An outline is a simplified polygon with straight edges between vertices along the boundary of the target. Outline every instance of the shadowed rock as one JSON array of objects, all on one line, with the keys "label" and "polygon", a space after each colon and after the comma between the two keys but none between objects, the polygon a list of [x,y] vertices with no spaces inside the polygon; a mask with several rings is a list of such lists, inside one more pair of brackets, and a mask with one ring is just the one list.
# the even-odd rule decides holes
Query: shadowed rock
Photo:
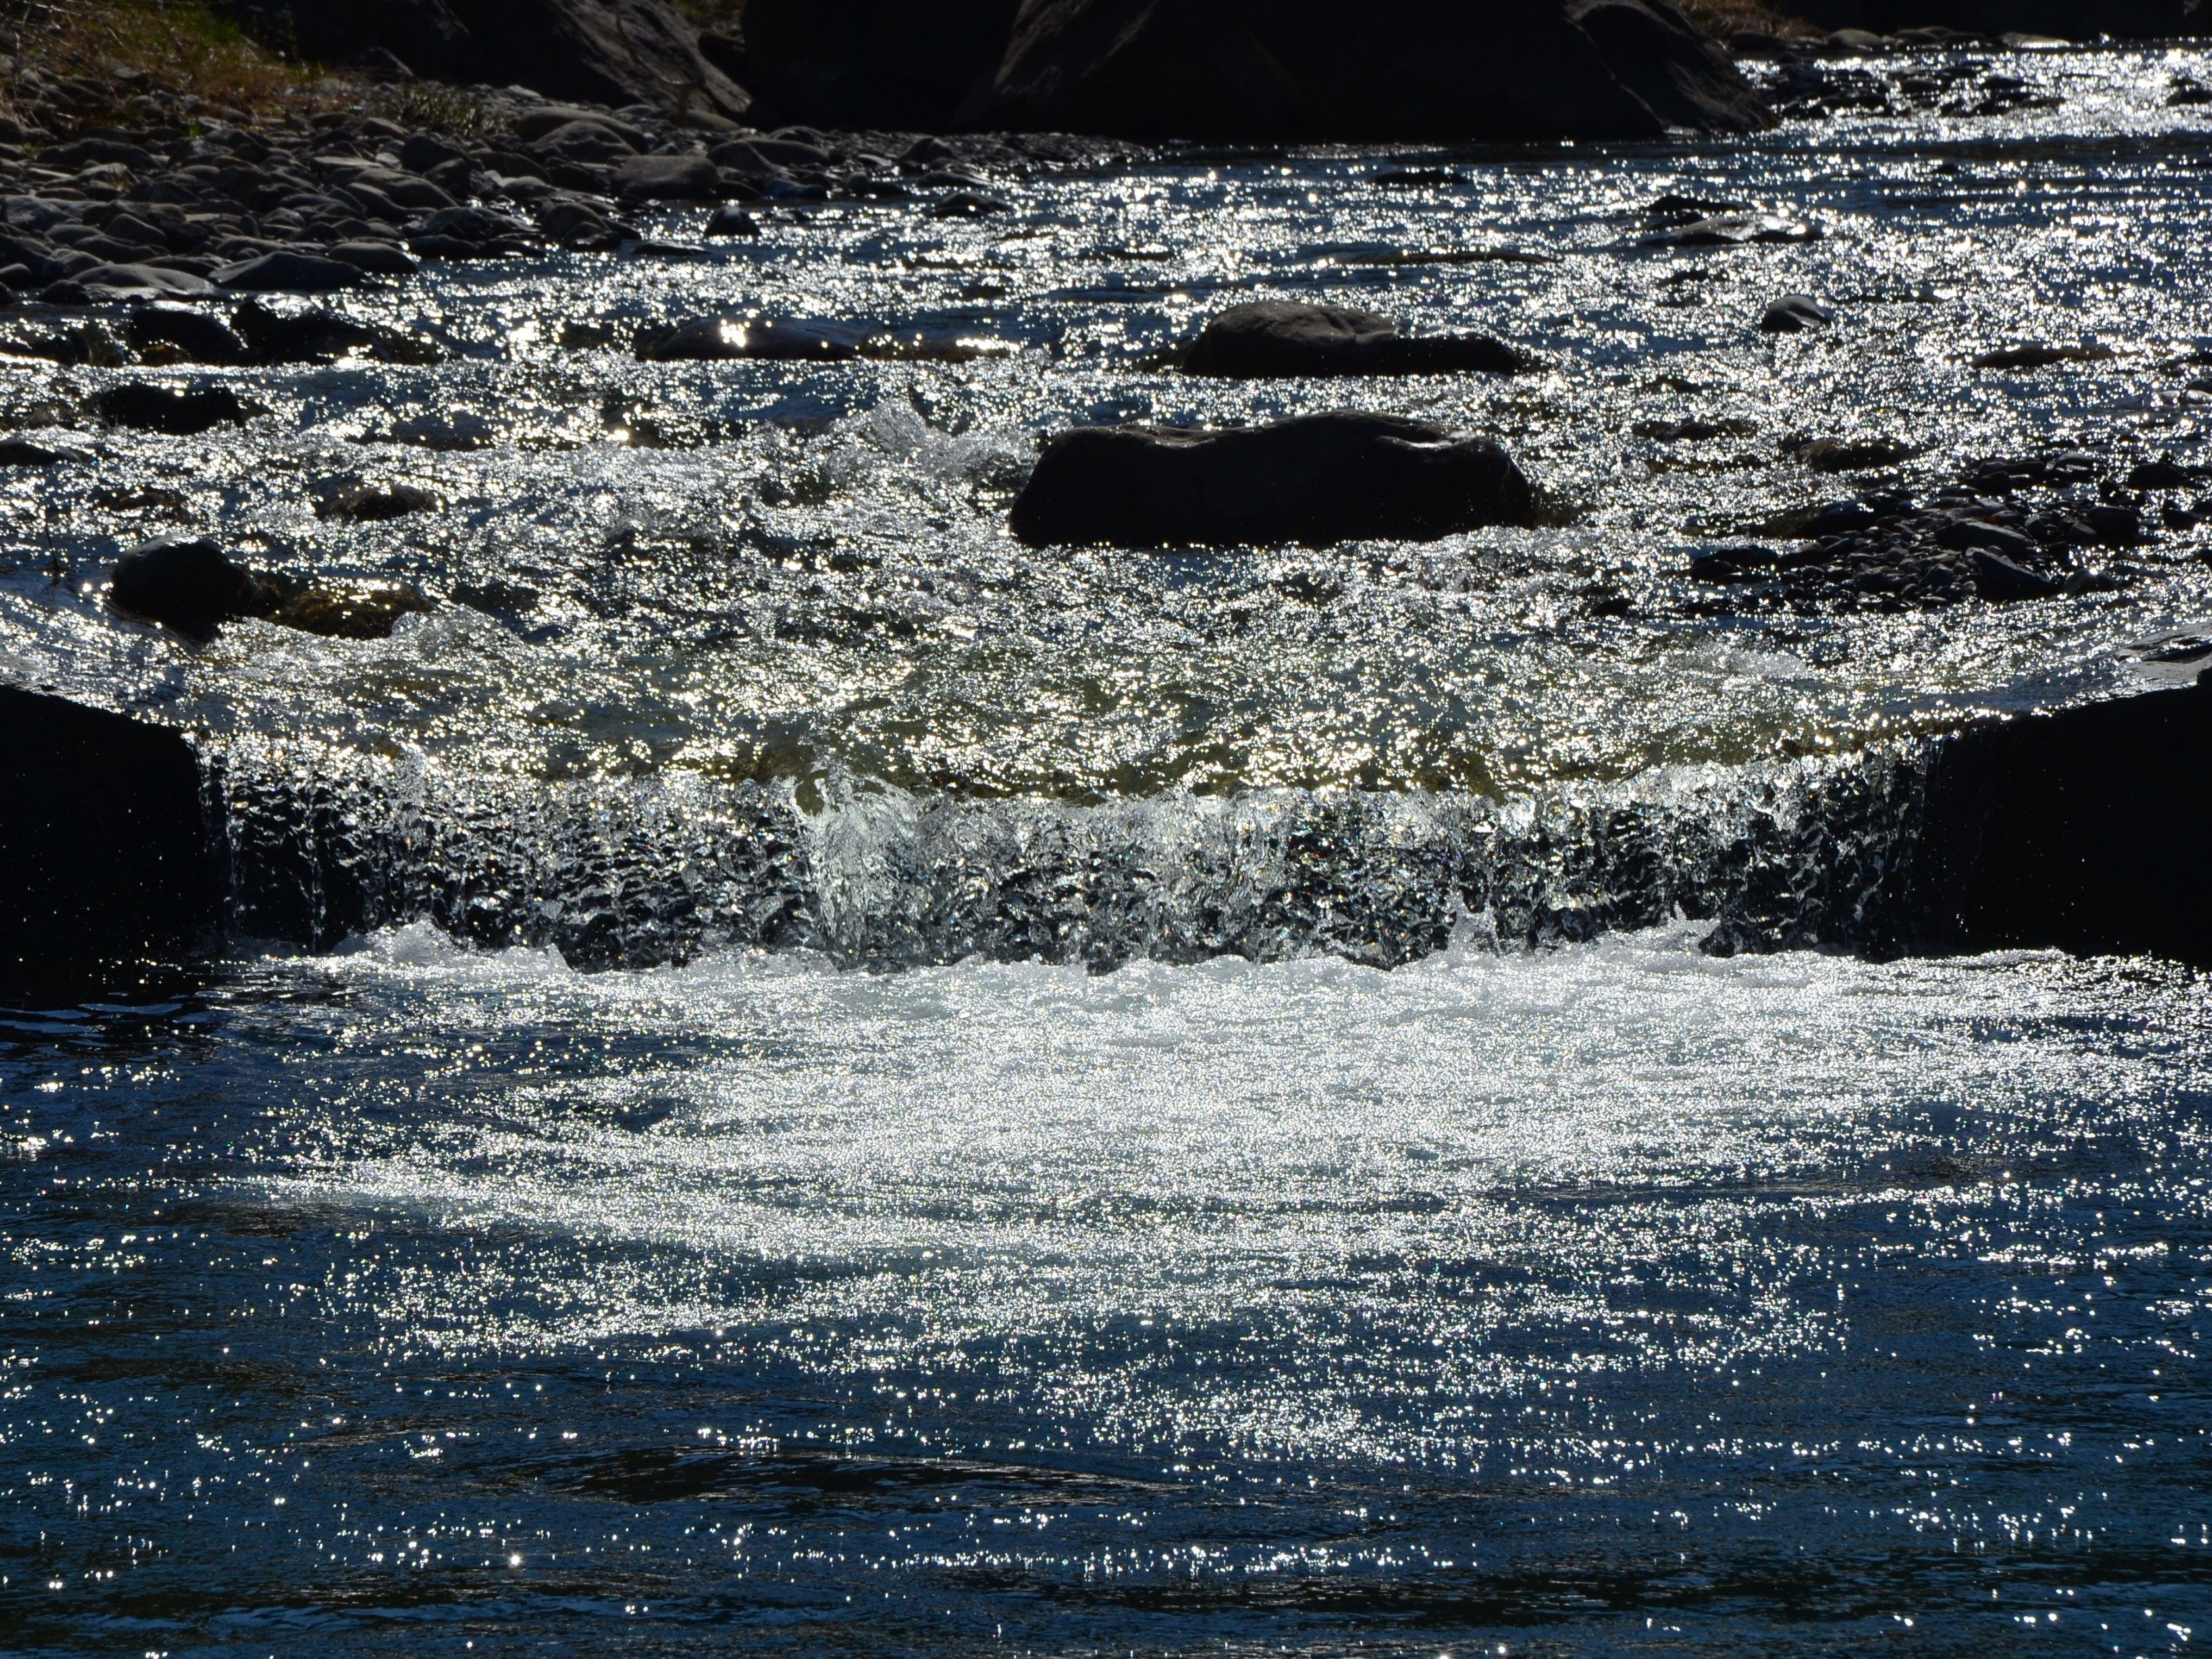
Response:
[{"label": "shadowed rock", "polygon": [[1767,125],[1764,102],[1722,52],[1685,21],[1670,0],[1497,0],[1475,7],[1439,0],[1382,0],[1353,10],[1307,0],[957,0],[926,8],[886,0],[749,0],[744,21],[747,76],[765,100],[787,114],[833,126],[936,130],[987,127],[1236,141],[1656,136],[1670,126],[1729,132]]},{"label": "shadowed rock", "polygon": [[2011,947],[2053,947],[2086,953],[2150,952],[2212,966],[2212,866],[2203,858],[2202,827],[2212,816],[2212,689],[2202,684],[1999,723],[1962,734],[1942,747],[1929,776],[1924,823],[1915,854],[1916,949],[1926,952],[1978,951]]},{"label": "shadowed rock", "polygon": [[680,155],[647,155],[635,157],[617,166],[613,175],[617,193],[628,201],[668,201],[705,202],[717,199],[720,193],[720,173],[714,162],[703,154]]},{"label": "shadowed rock", "polygon": [[1304,376],[1410,375],[1466,373],[1510,374],[1528,365],[1521,352],[1491,336],[1474,334],[1404,337],[1393,320],[1375,313],[1336,307],[1264,301],[1235,307],[1210,319],[1186,356],[1184,368],[1192,374],[1238,379]]},{"label": "shadowed rock", "polygon": [[743,22],[747,83],[763,100],[789,117],[827,126],[944,131],[954,124],[966,106],[987,100],[1013,27],[1019,0],[955,0],[927,7],[893,0],[748,0]]},{"label": "shadowed rock", "polygon": [[131,345],[141,353],[165,345],[191,362],[236,365],[251,360],[247,346],[220,317],[204,310],[173,302],[157,302],[136,307],[126,319],[124,331]]},{"label": "shadowed rock", "polygon": [[0,1002],[50,1007],[85,999],[164,993],[190,981],[198,962],[214,945],[223,910],[223,867],[202,806],[198,766],[190,746],[178,733],[17,688],[0,686],[0,864],[9,874],[0,893]]},{"label": "shadowed rock", "polygon": [[1435,0],[1383,0],[1353,11],[1308,0],[1024,0],[994,88],[994,118],[1010,125],[1148,138],[1189,137],[1246,141],[1656,137],[1672,125],[1715,132],[1751,130],[1769,122],[1763,101],[1724,56],[1664,0],[1498,0],[1477,7]]},{"label": "shadowed rock", "polygon": [[392,243],[365,240],[349,240],[331,246],[328,256],[333,260],[373,274],[401,276],[413,275],[420,270],[419,263],[403,249]]},{"label": "shadowed rock", "polygon": [[1026,544],[1149,545],[1300,543],[1321,545],[1350,538],[1431,539],[1486,524],[1525,522],[1532,510],[1531,490],[1525,477],[1498,444],[1408,419],[1357,413],[1330,413],[1256,428],[1214,431],[1137,427],[1078,428],[1053,439],[1012,511],[1012,529]]}]

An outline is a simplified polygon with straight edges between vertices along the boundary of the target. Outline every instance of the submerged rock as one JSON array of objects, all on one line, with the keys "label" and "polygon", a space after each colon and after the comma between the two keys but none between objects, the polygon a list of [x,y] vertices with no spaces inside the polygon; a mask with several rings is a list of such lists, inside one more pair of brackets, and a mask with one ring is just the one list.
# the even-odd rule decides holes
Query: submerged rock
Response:
[{"label": "submerged rock", "polygon": [[1780,215],[1726,210],[1650,232],[1643,240],[1644,246],[1688,248],[1742,246],[1760,244],[1788,244],[1816,240],[1821,234],[1816,225]]},{"label": "submerged rock", "polygon": [[10,686],[0,686],[0,864],[9,874],[0,896],[0,1002],[51,1007],[86,999],[166,993],[190,981],[198,963],[215,945],[224,898],[223,865],[203,810],[198,763],[179,733]]},{"label": "submerged rock", "polygon": [[94,399],[94,407],[101,418],[113,425],[181,436],[198,434],[221,423],[244,424],[254,412],[229,388],[219,386],[179,390],[136,381],[107,388]]},{"label": "submerged rock", "polygon": [[2060,363],[2111,361],[2117,356],[2111,348],[2096,343],[2061,346],[2041,343],[2030,343],[1980,353],[1972,360],[1974,368],[2008,370],[2034,370]]},{"label": "submerged rock", "polygon": [[1416,421],[1361,413],[1330,413],[1256,428],[1215,431],[1138,427],[1078,428],[1051,440],[1011,514],[1013,533],[1030,544],[1103,543],[1129,546],[1301,543],[1318,545],[1352,538],[1431,539],[1486,524],[1526,522],[1533,495],[1526,479],[1498,444]]},{"label": "submerged rock", "polygon": [[[2141,514],[2134,506],[2088,499],[2075,486],[2095,478],[2096,463],[2078,451],[2060,451],[2040,456],[1983,460],[1964,469],[1963,483],[1940,489],[1926,502],[1892,491],[1794,513],[1759,527],[1762,532],[1811,538],[1806,545],[1784,554],[1739,546],[1712,550],[1692,559],[1692,576],[1735,589],[1738,610],[1766,602],[1803,611],[1836,608],[1891,611],[1936,607],[1977,597],[1997,604],[2108,592],[2133,579],[2127,567],[2094,568],[2081,557],[2087,548],[2131,548],[2145,538]],[[1906,453],[1886,439],[1856,441],[1865,454]],[[2064,492],[2045,502],[2019,499],[2021,492],[2048,489]],[[1798,453],[1809,456],[1820,446],[1807,445]]]},{"label": "submerged rock", "polygon": [[640,334],[637,356],[647,361],[720,361],[741,359],[849,361],[860,356],[860,333],[847,325],[823,320],[762,318],[709,318],[695,320],[659,334]]},{"label": "submerged rock", "polygon": [[288,591],[266,614],[270,622],[321,636],[356,640],[388,638],[399,621],[408,615],[427,613],[431,608],[427,599],[410,584],[388,581],[361,581],[347,583],[313,583]]},{"label": "submerged rock", "polygon": [[1522,355],[1500,340],[1480,333],[1409,337],[1400,333],[1395,321],[1376,313],[1332,306],[1263,301],[1234,307],[1209,320],[1184,357],[1184,367],[1190,374],[1243,379],[1293,376],[1413,375],[1473,372],[1510,374],[1528,365]]},{"label": "submerged rock", "polygon": [[422,511],[435,510],[441,504],[436,494],[418,485],[397,481],[386,483],[354,483],[338,488],[317,503],[318,518],[362,522],[385,521]]},{"label": "submerged rock", "polygon": [[160,624],[191,640],[210,639],[222,623],[265,613],[274,605],[275,594],[249,570],[234,562],[212,540],[172,537],[143,543],[124,553],[109,583],[108,599],[112,607],[137,618]]},{"label": "submerged rock", "polygon": [[1834,473],[1866,471],[1895,465],[1918,453],[1913,447],[1896,440],[1881,437],[1852,439],[1826,438],[1783,447],[1807,466],[1817,471]]}]

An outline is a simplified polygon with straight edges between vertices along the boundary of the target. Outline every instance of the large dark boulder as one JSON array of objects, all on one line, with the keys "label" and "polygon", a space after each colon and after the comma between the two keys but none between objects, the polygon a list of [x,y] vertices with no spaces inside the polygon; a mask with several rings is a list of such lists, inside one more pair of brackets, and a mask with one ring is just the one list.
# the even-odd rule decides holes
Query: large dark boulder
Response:
[{"label": "large dark boulder", "polygon": [[946,0],[927,7],[896,0],[748,0],[744,15],[744,68],[746,85],[781,116],[823,126],[942,131],[958,122],[964,110],[987,104],[1012,32],[1019,0]]},{"label": "large dark boulder", "polygon": [[1795,0],[1785,9],[1829,28],[1863,28],[1881,31],[1931,25],[1991,34],[2021,33],[2089,41],[2106,34],[2119,39],[2153,39],[2201,34],[2212,30],[2212,4],[2204,0]]},{"label": "large dark boulder", "polygon": [[180,735],[54,697],[0,685],[0,865],[9,874],[0,889],[0,1000],[16,1006],[58,1006],[89,998],[157,994],[178,988],[215,943],[223,912],[223,866],[204,815],[196,757]]},{"label": "large dark boulder", "polygon": [[1261,301],[1236,306],[1211,319],[1185,355],[1183,367],[1192,374],[1238,379],[1309,376],[1409,375],[1476,372],[1509,374],[1528,366],[1528,360],[1512,347],[1488,335],[1468,333],[1419,337],[1403,336],[1392,319],[1346,307],[1284,301]]},{"label": "large dark boulder", "polygon": [[2057,948],[2081,953],[2151,953],[2212,967],[2212,860],[2206,858],[2204,829],[2212,820],[2212,687],[2151,693],[1976,728],[1946,742],[1934,762],[1912,872],[1909,946],[1920,952],[1958,952],[2019,947]]},{"label": "large dark boulder", "polygon": [[699,51],[699,31],[665,0],[381,0],[376,4],[336,3],[333,0],[238,0],[241,17],[257,34],[325,61],[343,64],[379,50],[392,53],[419,76],[529,87],[547,97],[583,100],[617,106],[645,102],[675,114],[740,119],[750,107],[750,95]]},{"label": "large dark boulder", "polygon": [[1330,413],[1254,428],[1216,431],[1137,427],[1090,427],[1064,433],[1049,442],[1012,511],[1012,530],[1028,544],[1107,544],[1138,547],[1182,544],[1328,544],[1351,538],[1431,539],[1485,524],[1526,521],[1532,507],[1529,483],[1499,445],[1416,421],[1363,413]]},{"label": "large dark boulder", "polygon": [[1157,138],[1222,140],[1441,140],[1656,137],[1670,127],[1728,132],[1760,127],[1771,118],[1754,88],[1667,0],[1494,0],[1480,7],[1450,0],[1380,0],[1358,9],[1311,0],[1024,0],[995,84],[992,118],[1004,125]]}]

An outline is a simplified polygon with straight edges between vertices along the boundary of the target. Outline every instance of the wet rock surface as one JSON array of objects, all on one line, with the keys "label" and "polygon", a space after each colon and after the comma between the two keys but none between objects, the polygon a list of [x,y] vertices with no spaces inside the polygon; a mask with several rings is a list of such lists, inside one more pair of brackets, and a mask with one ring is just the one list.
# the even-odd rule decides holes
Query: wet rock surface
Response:
[{"label": "wet rock surface", "polygon": [[1206,431],[1133,428],[1078,429],[1050,440],[1011,514],[1013,532],[1030,544],[1107,543],[1135,547],[1286,542],[1323,544],[1356,538],[1431,539],[1484,525],[1526,521],[1533,497],[1528,481],[1496,442],[1397,417],[1335,412],[1242,430]]},{"label": "wet rock surface", "polygon": [[[1975,598],[2002,604],[2110,592],[2140,574],[2117,554],[2139,547],[2151,536],[2142,509],[2087,452],[2063,450],[2034,456],[1985,459],[1968,466],[1962,479],[1923,500],[1904,492],[1879,494],[1808,509],[1771,527],[1811,538],[1790,550],[1752,542],[1717,548],[1700,555],[1692,567],[1698,580],[1729,586],[1739,605],[1896,611],[1942,606]],[[1859,458],[1877,465],[1902,457],[1885,446],[1868,446]],[[2190,476],[2162,466],[2147,474],[2153,480]]]},{"label": "wet rock surface", "polygon": [[213,636],[221,623],[267,612],[276,601],[273,592],[250,571],[231,559],[212,539],[172,537],[145,543],[125,552],[117,564],[109,585],[109,602],[118,612],[173,629],[189,639],[204,641]]}]

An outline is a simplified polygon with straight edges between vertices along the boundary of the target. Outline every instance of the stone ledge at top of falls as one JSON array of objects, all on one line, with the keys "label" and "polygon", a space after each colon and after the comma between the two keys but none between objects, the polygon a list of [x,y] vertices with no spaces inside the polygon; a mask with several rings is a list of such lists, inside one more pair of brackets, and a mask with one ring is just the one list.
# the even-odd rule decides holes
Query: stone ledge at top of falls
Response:
[{"label": "stone ledge at top of falls", "polygon": [[1434,0],[1379,0],[1356,9],[1295,0],[973,0],[922,9],[888,0],[750,0],[745,15],[745,77],[755,93],[780,116],[824,125],[932,130],[998,128],[1093,133],[1127,138],[1233,142],[1511,140],[1655,137],[1671,129],[1742,132],[1771,123],[1759,94],[1668,0],[1500,0],[1479,7]]}]

